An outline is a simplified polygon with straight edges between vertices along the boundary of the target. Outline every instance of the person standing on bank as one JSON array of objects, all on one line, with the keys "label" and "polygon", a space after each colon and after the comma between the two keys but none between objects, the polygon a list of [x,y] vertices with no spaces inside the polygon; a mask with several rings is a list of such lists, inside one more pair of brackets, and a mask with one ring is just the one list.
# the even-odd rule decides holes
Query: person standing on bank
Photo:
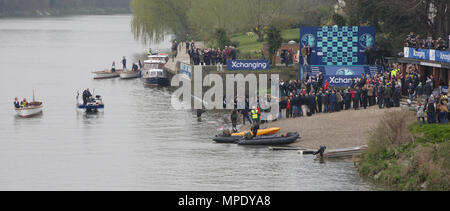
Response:
[{"label": "person standing on bank", "polygon": [[231,117],[232,124],[232,128],[233,132],[237,132],[237,122],[238,116],[237,111],[235,108],[232,112]]}]

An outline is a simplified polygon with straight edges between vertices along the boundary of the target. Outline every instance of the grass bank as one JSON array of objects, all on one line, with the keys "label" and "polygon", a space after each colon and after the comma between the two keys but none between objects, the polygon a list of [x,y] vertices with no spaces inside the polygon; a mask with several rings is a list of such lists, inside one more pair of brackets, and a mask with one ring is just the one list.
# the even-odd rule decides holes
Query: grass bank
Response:
[{"label": "grass bank", "polygon": [[415,121],[415,113],[408,111],[388,112],[382,119],[379,124],[372,132],[369,142],[369,147],[367,151],[361,155],[361,159],[357,167],[359,172],[362,176],[370,179],[379,184],[385,185],[388,189],[397,190],[450,190],[450,125],[429,124],[425,125],[418,125]]},{"label": "grass bank", "polygon": [[[257,42],[258,36],[254,34],[250,36],[246,34],[238,34],[231,37],[231,41],[239,43],[237,50],[239,51],[240,55],[244,57],[248,57],[252,56],[258,58],[262,55],[261,52],[263,48],[263,44],[266,42]],[[299,38],[299,31],[298,27],[293,29],[289,29],[285,30],[282,31],[283,42],[287,42],[291,40],[294,40],[298,42]]]}]

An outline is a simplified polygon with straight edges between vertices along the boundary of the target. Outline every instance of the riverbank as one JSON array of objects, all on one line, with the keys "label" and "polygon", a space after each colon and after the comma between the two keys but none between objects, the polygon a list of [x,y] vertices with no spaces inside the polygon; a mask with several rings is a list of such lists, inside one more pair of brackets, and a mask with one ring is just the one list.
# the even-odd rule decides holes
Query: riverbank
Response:
[{"label": "riverbank", "polygon": [[[322,145],[326,145],[328,150],[335,149],[362,146],[368,144],[370,131],[376,126],[386,111],[397,111],[401,108],[380,109],[376,106],[372,106],[365,110],[360,108],[359,110],[350,110],[332,113],[322,113],[314,115],[310,117],[303,117],[280,120],[261,125],[264,127],[280,127],[281,129],[279,133],[295,132],[299,132],[301,137],[297,142],[290,146],[315,149]],[[248,124],[241,130],[249,130],[250,126]]]},{"label": "riverbank", "polygon": [[450,125],[432,124],[418,125],[415,121],[415,113],[408,111],[387,113],[382,119],[373,132],[370,138],[368,150],[362,154],[359,164],[357,165],[360,175],[386,187],[393,190],[435,190],[446,191],[450,190]]}]

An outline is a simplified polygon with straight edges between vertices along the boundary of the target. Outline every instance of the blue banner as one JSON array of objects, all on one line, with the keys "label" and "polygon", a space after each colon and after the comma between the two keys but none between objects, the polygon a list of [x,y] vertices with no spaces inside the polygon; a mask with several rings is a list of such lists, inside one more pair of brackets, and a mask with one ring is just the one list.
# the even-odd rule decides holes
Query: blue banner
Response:
[{"label": "blue banner", "polygon": [[[365,55],[364,53],[367,48],[371,48],[374,52],[376,48],[375,43],[375,27],[344,26],[340,27],[336,26],[329,27],[328,25],[323,27],[300,27],[300,52],[304,46],[310,46],[312,51],[308,64],[311,65],[339,65],[337,66],[345,65],[349,66],[356,65],[365,65]],[[300,55],[300,64],[304,64],[303,57]]]},{"label": "blue banner", "polygon": [[300,67],[303,72],[308,72],[309,74],[314,76],[318,74],[318,73],[322,73],[324,75],[343,75],[359,77],[363,74],[368,74],[372,76],[376,74],[380,73],[384,70],[382,66],[329,66],[317,65],[313,65],[311,66],[302,66]]},{"label": "blue banner", "polygon": [[446,63],[450,63],[450,52],[446,51],[440,51],[436,50],[435,53],[435,61],[440,62]]},{"label": "blue banner", "polygon": [[417,48],[419,49],[405,47],[404,50],[404,57],[409,58],[425,60],[430,60],[430,50],[428,49],[423,49]]},{"label": "blue banner", "polygon": [[227,65],[227,69],[230,70],[236,71],[237,70],[268,70],[270,69],[269,60],[228,60]]},{"label": "blue banner", "polygon": [[359,76],[366,73],[364,66],[325,66],[326,75],[335,75],[354,76]]},{"label": "blue banner", "polygon": [[450,63],[450,52],[446,51],[433,50],[427,49],[423,49],[419,48],[417,49],[408,47],[404,47],[404,57],[407,58],[417,59],[424,60],[439,62],[446,63]]}]

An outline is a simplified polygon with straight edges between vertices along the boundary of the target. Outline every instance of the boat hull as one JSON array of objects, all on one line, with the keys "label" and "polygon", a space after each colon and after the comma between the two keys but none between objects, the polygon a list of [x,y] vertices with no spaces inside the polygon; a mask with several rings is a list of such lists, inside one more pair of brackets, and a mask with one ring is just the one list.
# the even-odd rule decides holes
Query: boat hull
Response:
[{"label": "boat hull", "polygon": [[120,76],[121,71],[117,70],[115,72],[103,71],[93,72],[94,78],[95,80],[100,79],[104,79],[115,78]]},{"label": "boat hull", "polygon": [[120,73],[120,78],[123,79],[127,79],[140,78],[141,76],[141,71],[126,71],[128,72],[124,72]]},{"label": "boat hull", "polygon": [[240,139],[237,143],[239,145],[266,145],[270,146],[283,145],[287,145],[293,143],[299,138],[299,134],[297,133],[292,133],[285,137],[278,136],[278,137],[270,137],[259,136],[249,140],[244,139]]},{"label": "boat hull", "polygon": [[77,104],[77,110],[81,112],[89,113],[93,113],[102,112],[104,111],[104,105],[89,105]]},{"label": "boat hull", "polygon": [[43,107],[41,106],[32,106],[34,107],[22,108],[16,108],[15,110],[18,116],[26,118],[35,116],[42,113]]},{"label": "boat hull", "polygon": [[167,86],[169,86],[170,85],[169,80],[168,78],[154,77],[150,77],[148,78],[144,78],[144,86],[149,87]]}]

